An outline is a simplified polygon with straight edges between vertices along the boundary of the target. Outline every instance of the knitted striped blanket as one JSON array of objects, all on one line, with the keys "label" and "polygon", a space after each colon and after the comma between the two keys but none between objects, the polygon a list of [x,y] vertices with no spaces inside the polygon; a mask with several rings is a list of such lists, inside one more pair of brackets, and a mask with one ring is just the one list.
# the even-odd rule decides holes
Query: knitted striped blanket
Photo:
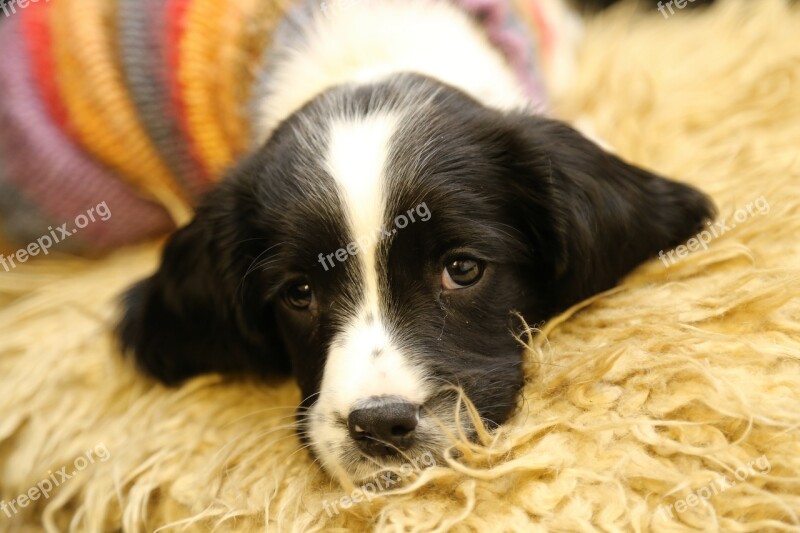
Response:
[{"label": "knitted striped blanket", "polygon": [[[0,215],[5,233],[21,243],[31,242],[103,202],[111,214],[106,221],[84,226],[62,249],[94,250],[110,248],[162,234],[187,221],[198,198],[224,175],[225,170],[253,146],[254,114],[248,111],[269,74],[270,49],[292,37],[291,25],[304,17],[319,15],[328,6],[321,0],[293,6],[291,0],[45,0],[23,6],[17,0],[0,8],[0,95]],[[545,100],[537,64],[550,45],[551,33],[537,0],[453,0],[474,17],[518,74],[534,105],[541,107]]]}]

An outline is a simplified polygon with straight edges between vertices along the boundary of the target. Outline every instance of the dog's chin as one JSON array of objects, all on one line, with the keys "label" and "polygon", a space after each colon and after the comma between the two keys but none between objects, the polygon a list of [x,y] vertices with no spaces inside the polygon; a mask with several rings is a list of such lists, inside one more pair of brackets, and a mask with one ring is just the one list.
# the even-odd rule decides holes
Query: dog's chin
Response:
[{"label": "dog's chin", "polygon": [[340,458],[339,469],[353,482],[369,481],[379,476],[382,472],[389,471],[399,472],[404,475],[419,472],[432,466],[445,464],[445,449],[435,446],[429,448],[422,445],[403,451],[403,455],[372,457],[366,455],[354,446],[349,447]]}]

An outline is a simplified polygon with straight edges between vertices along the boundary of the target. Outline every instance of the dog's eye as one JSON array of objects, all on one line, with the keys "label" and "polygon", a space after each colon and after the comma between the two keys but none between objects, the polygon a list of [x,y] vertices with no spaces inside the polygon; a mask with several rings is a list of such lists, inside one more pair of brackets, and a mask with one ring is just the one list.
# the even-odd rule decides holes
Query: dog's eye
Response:
[{"label": "dog's eye", "polygon": [[300,310],[305,310],[309,308],[313,302],[314,298],[314,294],[310,284],[306,281],[300,281],[291,285],[286,289],[285,296],[285,300],[290,306]]},{"label": "dog's eye", "polygon": [[467,287],[476,283],[481,277],[485,267],[483,263],[477,260],[469,258],[458,258],[447,263],[442,273],[442,286],[446,289],[458,289]]}]

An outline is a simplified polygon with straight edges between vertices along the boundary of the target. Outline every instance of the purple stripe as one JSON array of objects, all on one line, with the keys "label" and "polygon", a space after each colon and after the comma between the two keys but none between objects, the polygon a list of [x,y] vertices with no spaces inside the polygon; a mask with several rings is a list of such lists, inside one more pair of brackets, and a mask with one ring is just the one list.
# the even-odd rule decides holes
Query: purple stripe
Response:
[{"label": "purple stripe", "polygon": [[165,59],[165,0],[119,0],[117,12],[118,30],[118,52],[125,81],[139,115],[140,120],[152,142],[171,170],[195,201],[209,186],[209,182],[202,178],[203,171],[192,157],[187,139],[183,136],[176,113],[169,97],[169,84]]}]

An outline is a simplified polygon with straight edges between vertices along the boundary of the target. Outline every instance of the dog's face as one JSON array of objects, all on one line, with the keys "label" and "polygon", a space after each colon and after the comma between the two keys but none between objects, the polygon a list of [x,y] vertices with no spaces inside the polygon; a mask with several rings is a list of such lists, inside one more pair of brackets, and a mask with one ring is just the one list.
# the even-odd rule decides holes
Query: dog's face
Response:
[{"label": "dog's face", "polygon": [[265,374],[292,371],[305,397],[299,413],[304,435],[325,467],[359,477],[400,458],[442,452],[458,423],[456,388],[461,388],[487,424],[501,424],[512,411],[523,382],[521,365],[523,322],[535,323],[613,284],[641,261],[695,233],[712,211],[702,193],[627,164],[605,152],[563,124],[543,118],[490,110],[452,88],[420,76],[402,75],[384,83],[331,89],[289,118],[205,200],[193,222],[170,238],[158,273],[131,289],[119,333],[145,370],[169,384],[205,372]]}]

